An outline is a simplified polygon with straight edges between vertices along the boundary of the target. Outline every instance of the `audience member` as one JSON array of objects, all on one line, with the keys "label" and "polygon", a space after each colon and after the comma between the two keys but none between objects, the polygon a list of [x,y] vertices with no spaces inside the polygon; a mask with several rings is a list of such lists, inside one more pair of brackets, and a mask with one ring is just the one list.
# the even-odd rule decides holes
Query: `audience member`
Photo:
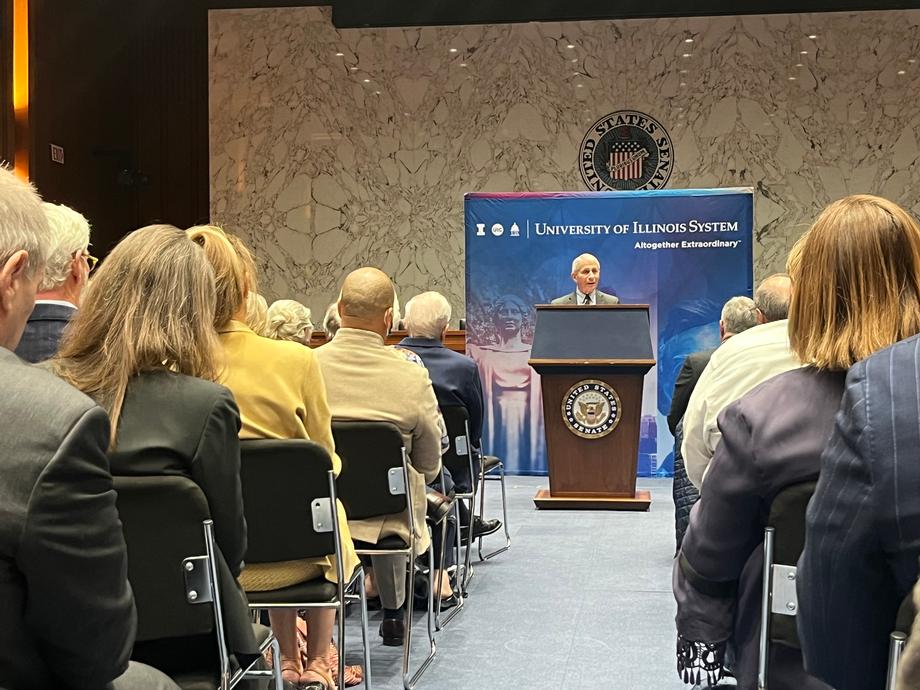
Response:
[{"label": "audience member", "polygon": [[[209,226],[189,228],[189,236],[201,246],[214,269],[217,292],[215,321],[226,361],[223,382],[233,393],[239,406],[242,421],[241,438],[310,439],[322,445],[330,454],[336,475],[341,471],[341,462],[335,452],[323,377],[312,350],[297,344],[259,337],[244,322],[247,293],[256,289],[254,263],[246,247],[236,238],[232,243],[221,229]],[[333,688],[332,668],[327,657],[331,654],[331,639],[336,613],[329,609],[308,609],[308,665],[303,669],[297,645],[296,609],[275,609],[270,611],[271,624],[281,647],[284,679],[315,689]],[[323,558],[246,566],[239,580],[246,591],[262,591],[281,588],[321,577],[336,582],[335,558],[328,556]],[[349,578],[358,562],[347,526],[345,513],[339,503],[338,509],[343,528],[343,571]]]},{"label": "audience member", "polygon": [[[690,510],[699,497],[699,492],[687,475],[681,452],[682,432],[681,422],[689,399],[715,348],[689,354],[684,362],[676,380],[670,410],[668,416],[668,426],[674,436],[674,473],[672,485],[672,491],[675,507],[676,549],[679,550],[689,519]],[[720,340],[723,343],[731,337],[757,325],[757,310],[753,300],[745,296],[736,296],[727,301],[723,307],[719,324]]]},{"label": "audience member", "polygon": [[177,687],[155,670],[129,661],[136,630],[134,599],[127,578],[126,550],[105,451],[109,440],[109,422],[105,412],[89,398],[46,371],[26,366],[14,353],[32,309],[46,259],[53,253],[54,243],[41,202],[34,190],[0,167],[0,377],[3,381],[3,394],[0,398],[0,428],[4,452],[0,456],[0,501],[3,517],[0,533],[0,686],[9,688],[106,687],[111,683],[118,689]]},{"label": "audience member", "polygon": [[[825,446],[843,393],[846,371],[858,360],[920,329],[920,229],[902,209],[885,199],[863,195],[847,197],[828,206],[794,247],[788,263],[793,287],[788,322],[790,344],[802,367],[772,377],[724,409],[718,420],[723,437],[715,453],[700,500],[695,506],[674,572],[674,590],[678,605],[679,666],[691,680],[704,669],[718,678],[729,640],[735,654],[733,669],[740,689],[756,689],[762,585],[762,537],[774,497],[787,486],[817,479]],[[860,600],[880,602],[898,595],[862,551],[842,557],[840,546],[858,533],[855,523],[864,515],[856,505],[845,508],[835,493],[828,503],[841,530],[826,539],[828,550],[817,559],[826,578],[800,583],[800,594],[820,600],[831,592],[842,592],[835,606],[819,607],[836,620],[816,627],[814,617],[799,622],[809,634],[806,655],[820,649],[822,664],[808,666],[839,689],[880,687],[883,674],[873,683],[865,672],[873,645],[883,652],[876,657],[883,662],[886,634],[880,630],[877,646],[868,633],[879,608],[859,608]],[[770,687],[802,690],[828,687],[804,671],[800,650],[777,643],[769,650]],[[911,579],[899,593],[902,598],[916,577],[918,548],[910,552]],[[870,427],[862,418],[849,441],[861,444]],[[861,636],[857,644],[847,644],[848,633]],[[893,544],[898,542],[897,530],[888,529]],[[879,548],[879,565],[889,557]],[[800,603],[799,615],[813,611]],[[910,405],[915,403],[916,388],[911,389]],[[862,391],[851,400],[864,400]]]},{"label": "audience member", "polygon": [[49,359],[55,355],[65,328],[80,305],[83,291],[96,259],[89,254],[90,229],[88,221],[79,213],[63,205],[43,203],[42,206],[50,228],[51,248],[33,309],[16,351],[17,355],[29,362],[39,362]]},{"label": "audience member", "polygon": [[751,328],[723,343],[712,355],[689,398],[683,417],[682,457],[689,479],[698,489],[702,484],[705,473],[721,437],[717,417],[726,406],[766,379],[801,365],[790,348],[787,319],[790,288],[790,278],[784,274],[775,274],[765,279],[756,290],[754,300],[758,313],[758,326]]},{"label": "audience member", "polygon": [[338,309],[338,303],[333,301],[327,308],[323,320],[323,328],[325,335],[326,342],[332,340],[341,325]]},{"label": "audience member", "polygon": [[[917,581],[920,550],[920,470],[916,455],[920,442],[918,395],[920,388],[920,338],[912,335],[920,331],[920,231],[913,217],[892,202],[862,195],[845,201],[836,211],[840,219],[838,254],[846,265],[848,282],[865,287],[860,299],[853,299],[850,308],[827,315],[832,324],[853,318],[864,346],[850,354],[857,360],[898,340],[908,338],[857,363],[847,375],[845,391],[821,460],[821,474],[807,513],[806,541],[797,579],[799,607],[798,624],[806,668],[838,690],[881,688],[885,685],[888,641],[900,604]],[[879,246],[874,264],[859,267],[854,257],[871,241]],[[848,342],[828,339],[824,346],[830,352],[846,355]],[[833,298],[832,286],[826,284],[814,298],[825,304]],[[806,279],[814,280],[812,267]]]},{"label": "audience member", "polygon": [[246,305],[246,311],[245,324],[255,333],[261,336],[268,337],[268,307],[266,299],[255,291],[251,291],[247,296]]},{"label": "audience member", "polygon": [[[51,366],[57,374],[93,399],[108,412],[111,423],[109,463],[113,475],[132,476],[182,475],[193,479],[203,490],[214,522],[216,537],[224,562],[220,564],[228,644],[233,653],[252,657],[260,653],[249,622],[247,603],[234,578],[239,575],[246,549],[246,533],[239,473],[239,413],[231,392],[215,382],[220,370],[217,335],[212,324],[215,305],[214,275],[202,251],[183,231],[169,225],[144,227],[126,236],[113,250],[87,290],[83,306],[74,319]],[[171,643],[137,644],[133,657],[167,671],[192,668],[204,658],[213,657],[213,635]]]},{"label": "audience member", "polygon": [[[474,477],[457,471],[451,471],[456,490],[463,492],[470,492],[478,478],[480,462],[483,419],[483,394],[478,369],[472,359],[446,347],[443,342],[451,317],[451,306],[445,297],[437,292],[429,291],[412,298],[405,306],[405,319],[409,335],[398,344],[418,354],[426,366],[439,405],[459,405],[465,408],[469,416],[469,426],[474,464]],[[484,521],[478,516],[474,518],[473,538],[495,532],[502,526],[499,520]],[[468,519],[461,515],[461,524],[468,524]]]},{"label": "audience member", "polygon": [[311,310],[295,300],[285,299],[273,302],[268,311],[268,322],[266,336],[276,340],[285,340],[297,342],[303,345],[309,345],[314,326],[311,319]]},{"label": "audience member", "polygon": [[[327,385],[330,408],[335,418],[361,420],[380,420],[394,423],[402,432],[411,463],[409,470],[416,532],[416,552],[421,553],[429,547],[429,536],[425,524],[426,511],[425,484],[438,478],[440,467],[440,436],[437,401],[425,369],[412,364],[383,342],[393,323],[394,289],[388,277],[376,268],[360,268],[346,277],[338,304],[341,326],[333,340],[315,351]],[[384,645],[397,646],[403,645],[404,627],[401,610],[404,606],[406,567],[403,556],[379,556],[373,558],[373,571],[384,611],[380,632]],[[400,514],[378,518],[350,521],[351,532],[357,540],[375,543],[386,536],[397,536],[409,541],[407,515]]]}]

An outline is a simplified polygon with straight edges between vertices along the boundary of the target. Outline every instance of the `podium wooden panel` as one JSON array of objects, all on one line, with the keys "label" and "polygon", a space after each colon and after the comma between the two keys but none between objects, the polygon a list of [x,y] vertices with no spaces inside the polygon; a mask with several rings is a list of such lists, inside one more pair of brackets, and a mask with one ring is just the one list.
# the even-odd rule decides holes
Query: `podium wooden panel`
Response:
[{"label": "podium wooden panel", "polygon": [[[549,466],[549,490],[541,489],[534,498],[536,506],[543,509],[561,509],[648,510],[650,503],[649,491],[635,491],[644,375],[654,364],[648,326],[647,305],[600,305],[587,307],[571,305],[537,305],[538,318],[531,366],[541,374],[545,431]],[[604,437],[583,437],[570,430],[565,421],[562,408],[568,392],[575,386],[589,380],[600,381],[614,390],[619,399],[619,423]],[[565,331],[539,339],[539,329],[557,328],[565,325]],[[579,310],[575,313],[541,318],[541,313]]]}]

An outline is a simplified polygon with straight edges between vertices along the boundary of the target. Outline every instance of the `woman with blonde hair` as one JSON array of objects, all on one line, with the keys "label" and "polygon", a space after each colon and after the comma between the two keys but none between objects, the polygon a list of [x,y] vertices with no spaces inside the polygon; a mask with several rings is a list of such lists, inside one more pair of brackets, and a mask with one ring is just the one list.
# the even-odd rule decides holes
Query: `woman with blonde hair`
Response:
[{"label": "woman with blonde hair", "polygon": [[268,307],[266,299],[255,291],[251,291],[247,296],[246,305],[246,315],[245,322],[257,335],[267,336],[268,324]]},{"label": "woman with blonde hair", "polygon": [[[794,246],[787,264],[793,287],[788,324],[791,348],[804,366],[769,379],[726,408],[717,419],[723,436],[709,469],[700,501],[695,506],[674,570],[674,592],[677,600],[678,668],[686,682],[715,682],[722,674],[725,651],[730,643],[735,653],[733,669],[740,690],[756,689],[762,578],[762,538],[773,500],[785,487],[818,479],[821,457],[843,394],[846,374],[851,365],[875,352],[920,331],[920,228],[910,215],[893,202],[870,195],[852,195],[829,205]],[[770,689],[810,690],[829,687],[805,672],[800,649],[775,643],[768,652]]]},{"label": "woman with blonde hair", "polygon": [[[247,545],[239,471],[239,411],[230,390],[217,383],[221,367],[218,338],[212,322],[216,303],[214,274],[203,252],[181,229],[161,224],[138,229],[121,240],[89,283],[82,306],[71,322],[57,356],[49,365],[58,375],[89,396],[108,412],[111,422],[109,461],[113,476],[181,475],[196,481],[207,498],[221,554],[222,593],[227,614],[225,625],[231,648],[237,655],[258,655],[258,647],[252,634],[246,602],[234,579],[240,572]],[[168,671],[176,663],[213,654],[213,638],[206,636],[168,645],[137,643],[134,657]]]},{"label": "woman with blonde hair", "polygon": [[[189,237],[202,247],[214,270],[217,298],[214,321],[225,358],[225,370],[222,381],[235,395],[242,418],[241,439],[310,439],[322,445],[330,454],[336,475],[341,469],[341,462],[335,452],[324,382],[318,365],[311,350],[298,344],[259,337],[244,322],[247,295],[256,288],[254,263],[246,247],[237,239],[231,241],[221,229],[213,226],[200,226],[188,229]],[[303,669],[297,644],[296,611],[292,609],[274,609],[270,611],[271,625],[281,647],[284,679],[318,690],[334,687],[331,665],[327,662],[336,612],[330,609],[309,609],[307,613],[308,633],[307,666]],[[319,559],[248,565],[241,574],[240,581],[246,591],[264,591],[286,587],[323,576],[331,582],[336,582],[336,569],[333,555]],[[343,536],[342,552],[344,577],[350,577],[358,563],[344,511],[339,503],[339,517]]]},{"label": "woman with blonde hair", "polygon": [[312,336],[314,325],[311,319],[311,311],[301,303],[290,299],[284,299],[273,302],[268,309],[265,336],[277,340],[285,340],[297,342],[303,345],[308,345]]}]

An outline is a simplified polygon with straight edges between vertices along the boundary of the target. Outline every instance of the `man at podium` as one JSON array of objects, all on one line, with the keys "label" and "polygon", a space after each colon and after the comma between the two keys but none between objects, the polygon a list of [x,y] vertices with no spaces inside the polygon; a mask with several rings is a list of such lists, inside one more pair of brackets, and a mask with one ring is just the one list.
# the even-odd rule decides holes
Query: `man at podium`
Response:
[{"label": "man at podium", "polygon": [[576,285],[575,291],[553,300],[551,304],[575,304],[582,305],[615,304],[619,303],[618,297],[604,293],[597,289],[600,278],[600,265],[598,259],[591,254],[585,253],[580,255],[573,260],[571,276]]}]

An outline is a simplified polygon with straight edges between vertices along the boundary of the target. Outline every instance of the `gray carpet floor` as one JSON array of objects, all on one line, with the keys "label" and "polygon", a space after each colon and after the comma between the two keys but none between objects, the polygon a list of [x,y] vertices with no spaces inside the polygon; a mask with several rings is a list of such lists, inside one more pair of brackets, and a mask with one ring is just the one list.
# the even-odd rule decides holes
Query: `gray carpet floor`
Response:
[{"label": "gray carpet floor", "polygon": [[[648,513],[535,510],[531,499],[538,488],[546,485],[546,478],[508,477],[509,515],[513,548],[486,563],[475,562],[467,607],[437,635],[438,656],[416,686],[421,690],[533,689],[680,690],[683,686],[675,670],[674,602],[670,587],[674,539],[671,480],[639,479],[638,486],[652,492],[652,506]],[[383,647],[377,634],[380,612],[371,612],[373,687],[388,690],[402,689],[400,648]],[[361,663],[360,631],[355,614],[348,617],[347,661]],[[414,634],[413,661],[423,659],[424,614],[417,614]],[[497,484],[489,484],[487,516],[501,515]]]}]

